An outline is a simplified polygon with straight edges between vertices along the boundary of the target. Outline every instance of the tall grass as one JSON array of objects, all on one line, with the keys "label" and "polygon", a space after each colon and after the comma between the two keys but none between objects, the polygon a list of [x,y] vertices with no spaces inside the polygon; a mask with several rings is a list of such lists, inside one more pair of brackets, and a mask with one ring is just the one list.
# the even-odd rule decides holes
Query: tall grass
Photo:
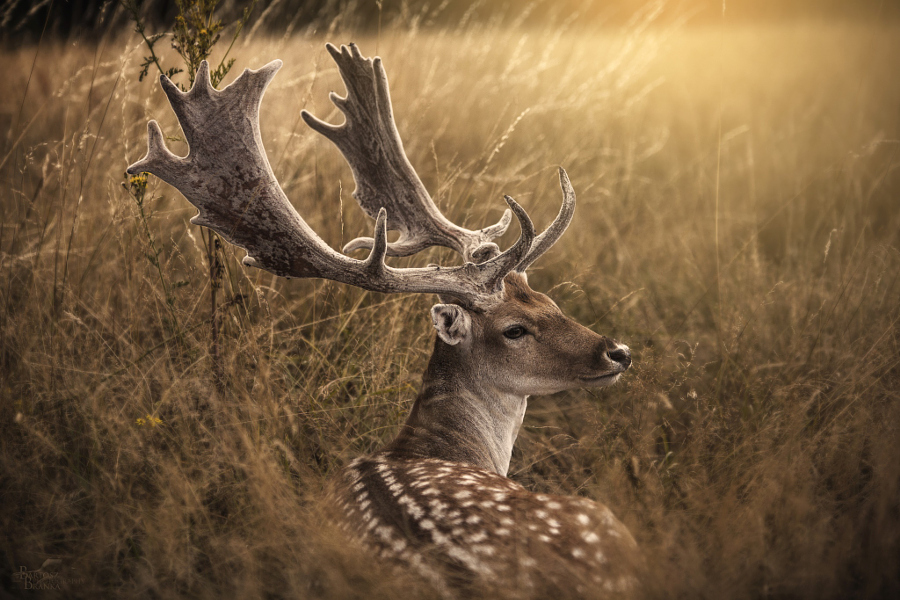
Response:
[{"label": "tall grass", "polygon": [[[352,41],[384,58],[406,151],[441,208],[472,227],[497,220],[508,192],[543,226],[558,210],[557,165],[566,166],[580,199],[576,220],[563,240],[532,270],[531,285],[552,295],[569,315],[632,346],[636,367],[617,387],[533,399],[514,455],[511,476],[531,489],[588,496],[606,502],[636,534],[650,566],[642,593],[650,598],[883,597],[900,594],[900,337],[900,208],[900,37],[894,25],[793,24],[709,29],[654,25],[642,14],[627,29],[587,29],[570,20],[540,29],[474,23],[449,31],[385,25],[379,36],[343,30],[251,41],[236,49],[237,69],[286,59],[262,104],[262,131],[270,163],[303,218],[334,248],[371,228],[351,199],[352,176],[336,150],[299,122],[300,108],[337,119],[326,92],[343,89],[322,43]],[[7,86],[0,102],[2,185],[0,189],[0,498],[0,581],[5,592],[24,594],[12,573],[58,557],[67,584],[47,597],[410,597],[431,592],[390,576],[322,524],[317,500],[321,487],[345,462],[390,440],[409,409],[431,345],[427,297],[380,296],[322,281],[286,281],[238,265],[242,252],[227,248],[221,337],[227,395],[213,393],[202,237],[187,221],[195,211],[173,189],[151,178],[143,211],[122,187],[124,168],[144,153],[146,120],[157,118],[168,136],[181,135],[155,81],[136,82],[141,47],[125,35],[92,45],[51,43],[3,52]],[[437,250],[415,264],[451,259]]]}]

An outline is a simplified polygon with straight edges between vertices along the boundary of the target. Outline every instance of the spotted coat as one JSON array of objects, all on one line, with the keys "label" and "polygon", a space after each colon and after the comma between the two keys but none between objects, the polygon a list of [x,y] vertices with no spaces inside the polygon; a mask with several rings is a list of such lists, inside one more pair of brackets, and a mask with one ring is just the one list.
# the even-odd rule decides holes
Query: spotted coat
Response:
[{"label": "spotted coat", "polygon": [[626,528],[604,505],[584,498],[532,493],[506,477],[471,465],[437,459],[411,460],[381,454],[352,461],[334,492],[345,530],[391,562],[410,568],[425,578],[446,595],[489,588],[501,581],[505,597],[614,597],[631,588],[634,582],[625,564],[633,565],[638,556],[635,542]]}]

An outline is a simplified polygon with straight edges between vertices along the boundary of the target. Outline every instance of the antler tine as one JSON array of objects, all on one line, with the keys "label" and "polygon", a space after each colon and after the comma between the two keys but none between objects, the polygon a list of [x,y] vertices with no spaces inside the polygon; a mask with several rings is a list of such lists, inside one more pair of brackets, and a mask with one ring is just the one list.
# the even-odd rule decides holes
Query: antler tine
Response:
[{"label": "antler tine", "polygon": [[[499,248],[491,241],[505,232],[511,221],[512,213],[506,211],[498,223],[478,231],[471,231],[452,223],[439,211],[407,158],[394,120],[387,76],[380,58],[364,58],[355,44],[339,48],[327,43],[326,48],[336,63],[347,91],[346,98],[330,93],[330,99],[345,116],[344,124],[336,125],[325,122],[304,111],[300,114],[310,127],[334,143],[350,165],[357,187],[353,194],[366,214],[375,219],[379,208],[388,208],[387,228],[401,232],[398,240],[388,244],[388,256],[409,256],[432,246],[445,246],[457,251],[467,261],[482,262],[499,255]],[[344,248],[344,252],[371,247],[374,239],[363,237],[352,240]]]},{"label": "antler tine", "polygon": [[321,240],[291,205],[277,181],[266,158],[259,130],[259,106],[267,86],[281,66],[281,61],[274,61],[256,71],[247,70],[230,85],[219,92],[208,85],[204,63],[192,90],[184,94],[164,78],[162,83],[191,147],[187,157],[174,156],[166,147],[159,127],[154,120],[148,124],[148,151],[144,158],[128,167],[128,173],[151,172],[177,188],[199,210],[192,222],[215,230],[230,242],[246,249],[245,265],[263,268],[279,276],[324,278],[378,292],[433,293],[455,297],[471,307],[483,307],[497,300],[504,276],[522,262],[534,241],[534,228],[525,211],[509,197],[506,201],[519,220],[522,230],[519,240],[505,252],[479,264],[470,263],[452,268],[434,267],[396,270],[383,262],[390,249],[386,238],[390,212],[381,206],[377,211],[371,251],[367,260],[356,260],[336,252]]},{"label": "antler tine", "polygon": [[504,277],[523,261],[534,244],[535,234],[533,223],[525,210],[511,197],[507,195],[504,197],[511,210],[518,219],[521,229],[520,237],[516,243],[506,251],[495,258],[488,261],[485,265],[492,265],[490,277],[495,290],[499,290]]},{"label": "antler tine", "polygon": [[566,171],[560,166],[559,172],[560,185],[563,193],[563,201],[559,213],[550,226],[536,238],[527,255],[514,269],[518,272],[525,272],[527,268],[555,244],[567,229],[574,215],[576,200],[575,194]]},{"label": "antler tine", "polygon": [[183,178],[186,171],[186,160],[170,152],[165,145],[163,134],[156,120],[150,120],[148,124],[148,150],[145,156],[140,160],[128,167],[127,174],[137,174],[143,172],[151,172],[167,182],[171,182]]},{"label": "antler tine", "polygon": [[166,75],[160,75],[160,83],[181,125],[186,139],[189,145],[194,141],[196,128],[203,123],[198,123],[197,115],[191,113],[196,103],[192,101],[201,96],[208,96],[221,93],[213,87],[210,78],[209,66],[207,61],[202,61],[195,76],[194,84],[188,92],[182,92]]},{"label": "antler tine", "polygon": [[383,273],[385,266],[385,260],[387,249],[387,228],[386,224],[387,218],[387,214],[385,208],[380,208],[375,224],[373,245],[369,256],[366,260],[366,266],[368,271],[375,275]]}]

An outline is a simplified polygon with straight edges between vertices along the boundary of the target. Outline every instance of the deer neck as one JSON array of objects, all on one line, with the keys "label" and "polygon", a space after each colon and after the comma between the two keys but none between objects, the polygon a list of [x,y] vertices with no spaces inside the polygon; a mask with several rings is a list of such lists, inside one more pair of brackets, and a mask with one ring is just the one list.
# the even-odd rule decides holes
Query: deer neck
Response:
[{"label": "deer neck", "polygon": [[385,448],[384,452],[398,458],[429,458],[468,463],[505,476],[508,472],[513,446],[522,423],[527,403],[527,397],[502,392],[478,366],[466,364],[466,354],[456,347],[448,345],[438,339],[431,359],[423,377],[423,385],[406,422],[395,440]]}]

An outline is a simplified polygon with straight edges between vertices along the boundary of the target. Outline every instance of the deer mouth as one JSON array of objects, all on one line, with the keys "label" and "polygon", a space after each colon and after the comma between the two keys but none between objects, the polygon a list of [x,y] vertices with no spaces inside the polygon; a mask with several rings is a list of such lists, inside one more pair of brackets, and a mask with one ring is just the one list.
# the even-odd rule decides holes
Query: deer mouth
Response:
[{"label": "deer mouth", "polygon": [[621,371],[593,377],[584,377],[578,378],[584,383],[590,386],[597,387],[607,386],[616,383],[621,375],[625,371]]}]

